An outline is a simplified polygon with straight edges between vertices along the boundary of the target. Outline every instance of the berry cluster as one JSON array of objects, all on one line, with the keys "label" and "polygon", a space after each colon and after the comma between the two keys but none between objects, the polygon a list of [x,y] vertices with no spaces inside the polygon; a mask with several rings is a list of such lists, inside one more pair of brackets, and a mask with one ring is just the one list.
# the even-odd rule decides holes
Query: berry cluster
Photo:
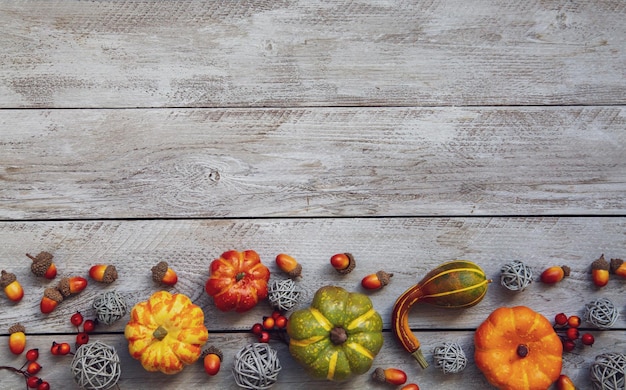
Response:
[{"label": "berry cluster", "polygon": [[[80,312],[76,312],[71,316],[70,321],[73,325],[77,327],[78,332],[76,336],[76,345],[79,346],[85,344],[89,342],[89,334],[95,330],[96,324],[96,320],[89,319],[85,320],[83,316]],[[83,330],[81,332],[80,328],[81,324],[83,326]]]},{"label": "berry cluster", "polygon": [[0,366],[0,369],[4,369],[9,370],[24,376],[28,388],[39,390],[50,390],[50,384],[37,376],[37,375],[43,367],[36,361],[39,357],[39,351],[36,349],[29,349],[25,355],[27,361],[20,368],[16,368],[7,366]]},{"label": "berry cluster", "polygon": [[568,317],[565,313],[558,313],[555,317],[555,329],[558,331],[564,331],[564,337],[562,337],[563,347],[565,351],[570,352],[576,347],[576,341],[580,338],[582,345],[592,346],[595,340],[593,335],[589,333],[580,334],[579,328],[581,323],[580,317],[573,315]]},{"label": "berry cluster", "polygon": [[284,332],[285,332],[288,320],[287,317],[277,310],[274,310],[271,316],[267,316],[263,317],[263,321],[260,323],[256,323],[252,326],[251,330],[254,335],[257,336],[258,341],[262,343],[267,343],[270,341],[272,332],[277,331],[282,340],[284,340]]}]

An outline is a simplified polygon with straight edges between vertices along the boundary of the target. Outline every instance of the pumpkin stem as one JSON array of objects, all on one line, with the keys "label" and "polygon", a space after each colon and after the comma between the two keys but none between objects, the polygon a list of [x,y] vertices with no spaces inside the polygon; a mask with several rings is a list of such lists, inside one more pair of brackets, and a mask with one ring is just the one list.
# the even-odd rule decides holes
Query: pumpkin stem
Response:
[{"label": "pumpkin stem", "polygon": [[244,278],[246,275],[246,273],[245,272],[241,272],[237,274],[235,278],[237,282]]},{"label": "pumpkin stem", "polygon": [[159,326],[153,333],[153,337],[160,341],[168,334],[167,330],[161,326]]},{"label": "pumpkin stem", "polygon": [[526,357],[528,355],[529,351],[528,347],[526,345],[522,344],[519,344],[517,348],[517,355],[522,358]]},{"label": "pumpkin stem", "polygon": [[340,327],[336,327],[330,331],[330,339],[334,345],[339,345],[344,343],[347,339],[347,334],[344,328]]}]

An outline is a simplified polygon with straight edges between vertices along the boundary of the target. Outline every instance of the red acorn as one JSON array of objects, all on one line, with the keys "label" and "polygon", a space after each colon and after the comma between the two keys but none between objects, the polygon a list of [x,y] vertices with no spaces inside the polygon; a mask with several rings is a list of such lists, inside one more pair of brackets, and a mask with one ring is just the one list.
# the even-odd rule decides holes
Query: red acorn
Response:
[{"label": "red acorn", "polygon": [[118,275],[117,271],[114,265],[97,264],[91,267],[89,271],[89,276],[94,280],[99,282],[108,283],[112,283],[117,279]]},{"label": "red acorn", "polygon": [[158,263],[151,269],[152,273],[152,278],[155,282],[164,284],[165,285],[172,286],[176,284],[178,279],[176,273],[169,267],[167,262],[162,261]]},{"label": "red acorn", "polygon": [[570,267],[563,265],[565,266],[556,266],[550,267],[542,272],[540,279],[543,283],[549,284],[553,284],[559,282],[565,277],[569,276],[570,272]]},{"label": "red acorn", "polygon": [[330,262],[333,267],[338,272],[343,275],[350,273],[356,266],[356,262],[352,254],[348,253],[341,253],[331,256]]},{"label": "red acorn", "polygon": [[302,271],[302,267],[296,260],[296,259],[289,255],[282,253],[276,256],[276,262],[277,266],[291,278],[295,279],[301,275]]},{"label": "red acorn", "polygon": [[407,382],[407,376],[405,372],[399,369],[394,368],[390,368],[384,369],[379,367],[375,369],[371,377],[376,381],[381,382],[385,382],[394,385],[401,385]]},{"label": "red acorn", "polygon": [[44,295],[41,300],[40,305],[40,309],[42,313],[47,314],[51,312],[56,308],[59,303],[63,301],[63,296],[57,288],[48,287],[44,291]]},{"label": "red acorn", "polygon": [[56,265],[52,262],[53,256],[50,252],[41,251],[37,256],[33,256],[27,253],[26,256],[32,260],[31,268],[31,272],[35,275],[39,277],[43,277],[47,279],[54,279],[57,274],[57,270]]},{"label": "red acorn", "polygon": [[394,273],[387,273],[381,270],[373,274],[368,275],[363,278],[361,282],[362,287],[369,290],[375,290],[380,289],[389,284],[390,280]]},{"label": "red acorn", "polygon": [[63,297],[67,297],[73,294],[77,294],[85,289],[88,283],[88,280],[82,277],[76,276],[71,277],[67,277],[60,280],[57,286],[57,288]]},{"label": "red acorn", "polygon": [[214,346],[210,346],[201,355],[203,362],[204,369],[207,374],[212,376],[217,374],[219,372],[221,365],[221,361],[223,360],[223,356],[222,351],[218,348]]}]

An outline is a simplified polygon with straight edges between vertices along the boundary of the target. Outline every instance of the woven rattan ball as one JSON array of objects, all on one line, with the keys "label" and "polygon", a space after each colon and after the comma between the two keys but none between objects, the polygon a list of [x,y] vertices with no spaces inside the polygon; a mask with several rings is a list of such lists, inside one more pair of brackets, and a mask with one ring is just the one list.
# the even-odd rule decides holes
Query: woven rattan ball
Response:
[{"label": "woven rattan ball", "polygon": [[532,269],[519,260],[515,260],[510,263],[504,265],[501,269],[501,285],[512,291],[523,291],[532,281],[533,274]]},{"label": "woven rattan ball", "polygon": [[592,363],[590,369],[591,379],[594,389],[599,390],[622,390],[626,388],[625,380],[626,364],[626,355],[619,353],[607,353],[596,356],[594,363]]},{"label": "woven rattan ball", "polygon": [[462,347],[457,343],[451,342],[447,342],[442,345],[435,348],[433,354],[435,366],[441,368],[444,374],[453,373],[457,373],[461,371],[466,367],[467,359]]},{"label": "woven rattan ball", "polygon": [[608,298],[600,298],[585,305],[584,319],[590,323],[601,329],[607,329],[613,326],[617,319],[619,314],[613,303]]},{"label": "woven rattan ball", "polygon": [[258,390],[271,388],[277,380],[281,367],[276,351],[266,343],[254,343],[242,348],[236,355],[234,361],[233,374],[237,385],[245,389]]},{"label": "woven rattan ball", "polygon": [[297,289],[295,282],[291,279],[286,279],[284,280],[276,280],[271,282],[268,289],[268,299],[271,305],[278,310],[287,311],[293,308],[297,304],[301,294],[301,291]]},{"label": "woven rattan ball", "polygon": [[109,325],[125,316],[128,310],[128,306],[125,298],[115,291],[110,291],[102,294],[95,298],[93,304],[93,308],[96,310],[98,322],[107,325]]},{"label": "woven rattan ball", "polygon": [[74,379],[81,388],[88,390],[101,390],[108,389],[116,385],[120,377],[121,371],[120,359],[115,349],[103,343],[98,341],[81,345],[76,351],[71,364],[71,368]]}]

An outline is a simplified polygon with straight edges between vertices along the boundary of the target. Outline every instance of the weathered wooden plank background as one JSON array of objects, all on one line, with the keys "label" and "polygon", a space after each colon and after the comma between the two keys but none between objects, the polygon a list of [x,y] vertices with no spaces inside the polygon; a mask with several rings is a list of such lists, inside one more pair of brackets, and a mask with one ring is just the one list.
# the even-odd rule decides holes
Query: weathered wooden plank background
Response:
[{"label": "weathered wooden plank background", "polygon": [[[67,362],[46,353],[52,340],[73,340],[69,317],[76,309],[93,316],[92,299],[105,290],[117,289],[132,303],[145,299],[158,288],[149,278],[149,270],[158,260],[168,260],[181,279],[171,290],[188,294],[206,313],[211,343],[222,346],[226,356],[221,374],[209,379],[198,364],[173,377],[147,373],[126,352],[122,320],[91,336],[115,346],[125,364],[119,388],[192,387],[237,388],[230,372],[235,352],[254,338],[246,330],[270,310],[264,303],[244,316],[219,313],[203,290],[210,261],[227,249],[256,249],[278,278],[282,276],[272,262],[278,252],[292,253],[304,266],[305,275],[298,283],[309,298],[322,284],[336,284],[358,292],[361,277],[382,268],[395,275],[386,289],[369,295],[385,320],[385,345],[374,365],[402,367],[422,389],[483,389],[489,386],[473,364],[472,332],[497,306],[525,304],[550,317],[560,311],[582,315],[584,303],[603,296],[614,300],[622,315],[613,331],[594,331],[596,345],[565,354],[564,370],[582,390],[590,387],[588,368],[597,354],[608,351],[625,352],[624,280],[613,279],[603,290],[592,287],[588,265],[602,253],[609,257],[626,257],[626,3],[619,1],[458,1],[144,1],[92,2],[62,0],[0,3],[0,207],[0,268],[16,273],[27,293],[17,306],[0,298],[0,344],[6,345],[8,327],[19,320],[27,327],[29,346],[42,348],[42,376],[55,388],[75,389]],[[437,264],[457,257],[476,261],[494,280],[483,303],[459,313],[418,306],[409,319],[429,359],[433,348],[452,337],[463,345],[471,361],[464,373],[446,376],[433,367],[423,370],[398,346],[388,328],[393,300]],[[46,283],[31,276],[25,252],[53,251],[61,275],[84,275],[96,261],[116,264],[121,277],[113,286],[92,285],[45,317],[37,306]],[[568,264],[574,269],[570,278],[553,287],[535,283],[522,293],[511,294],[498,284],[500,266],[518,258],[540,273],[546,266]],[[366,375],[342,384],[313,381],[290,358],[285,345],[273,342],[284,365],[276,389],[317,388],[357,389],[376,386]],[[358,268],[348,277],[339,277],[327,264],[331,254],[348,251],[357,256]],[[1,370],[2,388],[24,389],[21,377]],[[0,346],[0,365],[21,365],[23,360]]]}]

